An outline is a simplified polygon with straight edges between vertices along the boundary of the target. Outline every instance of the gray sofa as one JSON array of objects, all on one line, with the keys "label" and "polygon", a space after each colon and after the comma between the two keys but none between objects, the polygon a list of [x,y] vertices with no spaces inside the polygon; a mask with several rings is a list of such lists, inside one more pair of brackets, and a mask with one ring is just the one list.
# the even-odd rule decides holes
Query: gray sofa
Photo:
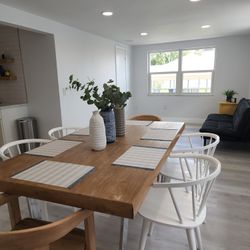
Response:
[{"label": "gray sofa", "polygon": [[240,101],[235,112],[231,117],[231,115],[217,114],[209,114],[202,126],[199,132],[210,132],[219,135],[221,140],[228,141],[250,141],[250,99],[243,98]]}]

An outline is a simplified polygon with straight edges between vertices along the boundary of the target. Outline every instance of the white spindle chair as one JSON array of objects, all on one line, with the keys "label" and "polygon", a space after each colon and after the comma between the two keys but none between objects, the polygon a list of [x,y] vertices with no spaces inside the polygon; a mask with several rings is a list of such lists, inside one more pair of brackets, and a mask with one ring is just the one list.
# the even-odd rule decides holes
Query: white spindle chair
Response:
[{"label": "white spindle chair", "polygon": [[[215,134],[211,133],[203,133],[197,132],[199,133],[193,133],[183,134],[180,138],[181,143],[178,149],[174,149],[171,154],[182,153],[193,153],[213,156],[217,146],[219,144],[220,140],[219,136]],[[193,164],[188,161],[183,166],[182,162],[179,162],[179,159],[169,157],[165,164],[162,168],[160,174],[160,179],[170,181],[171,179],[180,180],[192,179],[195,174],[196,169]]]},{"label": "white spindle chair", "polygon": [[[55,140],[72,133],[82,128],[72,127],[55,127],[57,128],[53,128],[48,131],[48,134],[51,140]],[[71,207],[75,213],[78,209],[79,208],[72,207]],[[66,207],[65,205],[61,205],[57,204],[57,206],[62,206]]]},{"label": "white spindle chair", "polygon": [[183,181],[185,180],[168,183],[155,183],[151,188],[138,212],[143,218],[143,226],[140,241],[140,250],[144,250],[146,245],[147,235],[150,235],[150,230],[153,223],[174,227],[187,230],[186,231],[190,250],[203,249],[199,226],[204,222],[206,215],[206,202],[212,187],[216,178],[219,174],[221,170],[221,165],[219,161],[213,157],[208,155],[190,154],[178,154],[172,157],[178,158],[185,163],[187,159],[192,159],[198,169],[197,174],[193,180]]},{"label": "white spindle chair", "polygon": [[55,127],[57,128],[53,128],[48,131],[49,138],[53,140],[58,139],[69,134],[74,132],[80,129],[81,128],[73,127]]},{"label": "white spindle chair", "polygon": [[[36,139],[27,139],[19,140],[8,143],[4,145],[0,148],[0,157],[1,157],[3,161],[7,160],[21,154],[22,152],[21,146],[26,146],[25,151],[28,151],[35,147],[37,147],[47,143],[51,141],[50,140],[44,139],[38,139],[34,138]],[[47,203],[43,201],[40,201],[28,198],[27,200],[29,211],[32,217],[34,217],[37,215],[35,211],[32,207],[35,207],[40,209],[43,217],[47,220],[48,220],[48,218]]]},{"label": "white spindle chair", "polygon": [[35,147],[40,146],[49,142],[51,141],[46,139],[40,139],[34,138],[32,139],[26,139],[10,142],[4,145],[0,148],[0,156],[3,160],[7,160],[13,157],[22,153],[21,146],[27,146],[27,150],[25,151],[28,151]]}]

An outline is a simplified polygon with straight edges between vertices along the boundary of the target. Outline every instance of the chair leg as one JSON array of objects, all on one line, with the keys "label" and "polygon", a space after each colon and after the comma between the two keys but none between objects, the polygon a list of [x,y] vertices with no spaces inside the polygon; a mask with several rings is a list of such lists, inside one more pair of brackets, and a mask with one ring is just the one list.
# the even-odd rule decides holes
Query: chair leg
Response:
[{"label": "chair leg", "polygon": [[141,236],[140,241],[139,250],[144,250],[145,248],[147,238],[148,232],[149,234],[150,224],[151,222],[148,220],[144,218],[143,221]]},{"label": "chair leg", "polygon": [[197,249],[202,250],[203,250],[202,242],[200,228],[198,227],[194,229],[195,231],[196,238],[197,244]]},{"label": "chair leg", "polygon": [[153,232],[154,228],[154,223],[152,222],[150,222],[150,226],[148,236],[151,236]]},{"label": "chair leg", "polygon": [[161,178],[162,178],[161,174],[158,174],[157,178],[157,182],[161,182]]},{"label": "chair leg", "polygon": [[197,250],[196,247],[196,243],[194,229],[186,229],[186,232],[189,245],[189,249],[192,250]]}]

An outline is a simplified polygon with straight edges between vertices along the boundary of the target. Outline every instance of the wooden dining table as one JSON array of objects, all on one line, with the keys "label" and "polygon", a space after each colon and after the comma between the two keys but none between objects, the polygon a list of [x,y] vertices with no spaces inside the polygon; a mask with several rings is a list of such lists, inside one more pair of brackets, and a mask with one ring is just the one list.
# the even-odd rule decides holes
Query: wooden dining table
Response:
[{"label": "wooden dining table", "polygon": [[[125,249],[127,233],[128,219],[134,219],[151,185],[156,179],[159,172],[184,129],[184,123],[178,131],[173,139],[169,141],[143,140],[141,138],[146,132],[150,130],[150,126],[140,125],[126,125],[126,135],[122,137],[117,137],[114,143],[108,144],[104,151],[92,151],[90,143],[90,139],[88,135],[77,135],[73,134],[60,138],[64,140],[77,141],[81,143],[54,157],[25,154],[17,156],[0,164],[0,191],[14,195],[29,197],[90,210],[113,215],[121,217],[121,221],[120,244],[119,249]],[[16,174],[44,160],[57,161],[62,162],[93,166],[94,170],[71,187],[67,188],[11,178]],[[154,170],[143,169],[139,168],[113,165],[113,162],[133,145],[152,147],[159,147],[166,148],[165,153]]]}]

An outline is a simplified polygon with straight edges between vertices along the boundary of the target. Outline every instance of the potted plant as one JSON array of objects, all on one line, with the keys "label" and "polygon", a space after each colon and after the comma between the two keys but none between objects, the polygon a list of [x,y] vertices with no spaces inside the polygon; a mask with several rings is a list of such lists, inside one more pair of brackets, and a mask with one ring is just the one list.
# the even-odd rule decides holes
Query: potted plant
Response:
[{"label": "potted plant", "polygon": [[103,118],[105,126],[106,135],[107,141],[107,143],[111,143],[115,141],[116,135],[115,125],[115,121],[113,109],[113,105],[110,98],[110,90],[109,84],[113,82],[114,81],[110,80],[107,83],[103,84],[103,92],[99,94],[99,88],[93,80],[83,84],[76,79],[73,78],[73,75],[70,75],[69,80],[69,89],[74,89],[77,91],[81,91],[82,93],[83,94],[79,97],[84,101],[88,103],[87,104],[91,105],[95,105],[100,112],[100,114]]},{"label": "potted plant", "polygon": [[116,135],[119,136],[124,136],[125,134],[125,113],[124,109],[127,105],[127,101],[132,95],[131,96],[131,92],[127,91],[128,92],[121,92],[119,87],[115,85],[110,85],[112,86],[109,86],[110,95],[110,99],[114,109],[115,118],[116,130]]},{"label": "potted plant", "polygon": [[233,90],[229,89],[223,92],[225,93],[223,93],[226,97],[226,101],[228,102],[232,102],[232,99],[234,95],[239,94]]}]

